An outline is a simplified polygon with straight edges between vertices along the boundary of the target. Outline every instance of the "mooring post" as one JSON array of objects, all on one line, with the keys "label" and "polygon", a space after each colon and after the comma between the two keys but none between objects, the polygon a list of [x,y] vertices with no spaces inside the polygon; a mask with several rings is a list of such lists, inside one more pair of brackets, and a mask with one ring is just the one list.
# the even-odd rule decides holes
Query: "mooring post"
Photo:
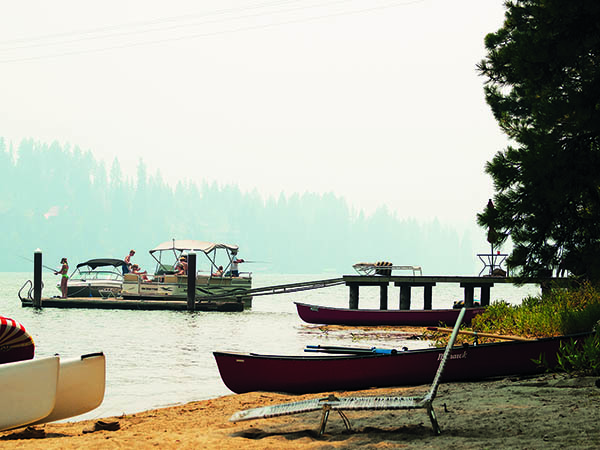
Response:
[{"label": "mooring post", "polygon": [[490,293],[492,285],[488,285],[484,286],[481,286],[480,305],[481,306],[489,306],[490,302],[490,297],[491,297]]},{"label": "mooring post", "polygon": [[356,283],[352,283],[350,284],[349,285],[349,309],[358,309],[359,301],[359,285]]},{"label": "mooring post", "polygon": [[411,302],[411,285],[407,283],[400,283],[400,295],[399,310],[410,310]]},{"label": "mooring post", "polygon": [[385,284],[381,284],[380,287],[380,310],[387,310],[388,308],[388,285],[387,283]]},{"label": "mooring post", "polygon": [[37,308],[41,308],[42,304],[41,298],[42,286],[42,252],[39,248],[34,251],[34,289],[33,306]]},{"label": "mooring post", "polygon": [[195,311],[196,283],[196,252],[190,252],[187,256],[187,311]]},{"label": "mooring post", "polygon": [[473,307],[474,295],[474,286],[472,285],[465,285],[464,288],[464,306],[467,307]]},{"label": "mooring post", "polygon": [[424,284],[424,310],[431,310],[432,308],[432,287],[434,287],[430,284],[426,284],[425,286]]}]

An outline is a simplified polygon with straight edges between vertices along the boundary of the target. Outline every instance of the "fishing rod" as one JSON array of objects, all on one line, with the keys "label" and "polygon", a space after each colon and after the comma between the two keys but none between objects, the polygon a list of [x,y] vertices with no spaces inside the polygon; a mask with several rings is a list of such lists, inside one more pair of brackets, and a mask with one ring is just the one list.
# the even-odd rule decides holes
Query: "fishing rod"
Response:
[{"label": "fishing rod", "polygon": [[[57,270],[54,268],[47,266],[43,264],[42,263],[42,267],[52,271],[54,272],[58,272],[60,270]],[[18,256],[32,263],[35,263],[32,259],[19,255]]]}]

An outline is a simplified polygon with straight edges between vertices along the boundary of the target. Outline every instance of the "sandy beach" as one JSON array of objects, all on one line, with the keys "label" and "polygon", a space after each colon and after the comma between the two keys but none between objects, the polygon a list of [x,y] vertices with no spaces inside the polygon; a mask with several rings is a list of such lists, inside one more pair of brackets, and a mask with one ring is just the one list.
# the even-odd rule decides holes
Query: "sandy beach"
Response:
[{"label": "sandy beach", "polygon": [[[600,449],[600,383],[597,377],[573,377],[563,374],[547,374],[538,376],[506,378],[481,382],[441,384],[434,406],[443,433],[435,437],[425,410],[399,411],[363,411],[346,413],[353,428],[348,432],[337,413],[331,412],[326,432],[322,437],[317,434],[320,412],[234,423],[227,421],[236,410],[324,396],[320,394],[293,396],[260,392],[227,396],[128,415],[100,419],[117,430],[106,430],[95,421],[57,423],[0,433],[0,448],[87,449],[155,448],[278,449],[362,448],[493,449]],[[426,392],[428,385],[407,388],[385,389],[335,393],[339,396],[354,395],[416,395]]]}]

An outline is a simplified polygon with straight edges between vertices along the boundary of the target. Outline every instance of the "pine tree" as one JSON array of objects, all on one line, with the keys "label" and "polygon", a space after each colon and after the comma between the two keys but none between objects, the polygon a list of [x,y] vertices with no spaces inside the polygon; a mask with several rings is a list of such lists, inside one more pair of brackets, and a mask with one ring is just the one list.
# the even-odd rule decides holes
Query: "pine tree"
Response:
[{"label": "pine tree", "polygon": [[[486,99],[498,123],[514,144],[496,154],[486,166],[486,171],[493,179],[495,188],[496,232],[504,241],[509,235],[515,247],[508,259],[508,266],[525,276],[548,276],[555,269],[593,280],[600,280],[600,2],[592,0],[519,0],[505,3],[507,10],[503,27],[485,38],[487,56],[478,66],[480,73],[487,78],[485,89]],[[480,216],[480,225],[487,226],[485,210]]]}]

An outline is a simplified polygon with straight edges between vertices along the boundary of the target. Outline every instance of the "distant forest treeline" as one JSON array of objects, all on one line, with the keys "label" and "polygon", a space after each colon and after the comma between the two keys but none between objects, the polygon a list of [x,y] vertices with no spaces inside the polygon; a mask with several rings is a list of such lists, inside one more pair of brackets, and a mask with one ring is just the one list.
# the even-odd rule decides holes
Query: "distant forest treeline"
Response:
[{"label": "distant forest treeline", "polygon": [[0,137],[0,199],[1,235],[0,271],[32,271],[31,259],[35,248],[42,248],[45,265],[58,266],[59,257],[68,256],[72,268],[79,262],[98,257],[123,258],[131,248],[137,249],[136,260],[151,272],[154,268],[147,251],[159,243],[172,239],[192,239],[238,244],[242,258],[262,262],[243,268],[274,273],[316,273],[331,272],[332,276],[353,273],[352,263],[385,260],[401,265],[421,265],[425,274],[473,274],[477,269],[474,246],[471,238],[437,222],[421,223],[413,219],[401,219],[382,206],[369,216],[349,208],[345,200],[332,194],[304,193],[265,199],[257,192],[244,193],[236,186],[183,181],[172,187],[162,180],[160,173],[149,174],[143,161],[139,161],[136,180],[125,177],[117,160],[108,168],[90,153],[76,148],[64,148],[57,143],[49,145],[29,140],[22,141],[17,149],[10,148]]}]

